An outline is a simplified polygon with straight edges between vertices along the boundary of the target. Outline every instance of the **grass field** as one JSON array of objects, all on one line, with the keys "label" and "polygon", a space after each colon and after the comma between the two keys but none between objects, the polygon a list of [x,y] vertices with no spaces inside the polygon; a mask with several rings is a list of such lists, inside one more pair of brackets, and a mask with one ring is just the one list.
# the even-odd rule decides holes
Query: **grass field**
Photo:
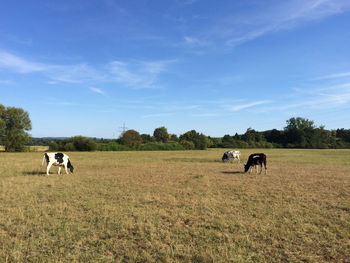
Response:
[{"label": "grass field", "polygon": [[0,153],[0,262],[350,262],[350,150],[300,150],[282,149],[260,150],[242,150],[242,162],[246,162],[250,153],[264,151],[267,155],[268,175],[243,174],[243,164],[221,162],[222,149],[203,151],[135,152],[76,152],[68,153],[75,168],[75,175],[57,175],[57,167],[52,167],[50,176],[45,176],[45,168],[41,167],[42,153],[37,152],[19,153]]}]

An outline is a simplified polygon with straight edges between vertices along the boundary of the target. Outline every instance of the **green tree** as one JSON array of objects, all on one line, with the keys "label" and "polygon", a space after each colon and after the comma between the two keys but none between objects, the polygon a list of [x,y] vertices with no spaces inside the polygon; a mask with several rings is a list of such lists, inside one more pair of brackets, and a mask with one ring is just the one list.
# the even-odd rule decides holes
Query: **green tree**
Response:
[{"label": "green tree", "polygon": [[155,140],[154,139],[151,135],[147,134],[141,134],[142,142],[145,143],[151,142]]},{"label": "green tree", "polygon": [[286,144],[290,146],[298,147],[303,148],[312,147],[313,136],[315,135],[315,129],[314,122],[304,118],[299,117],[295,118],[290,118],[290,119],[286,121],[288,125],[284,128]]},{"label": "green tree", "polygon": [[154,131],[153,135],[156,141],[165,143],[166,141],[167,143],[168,137],[168,133],[167,129],[163,126],[162,127],[156,128]]},{"label": "green tree", "polygon": [[181,140],[180,143],[185,149],[191,150],[195,149],[195,144],[191,141],[185,140]]},{"label": "green tree", "polygon": [[336,132],[336,137],[340,138],[345,142],[346,142],[350,143],[350,129],[346,129],[342,128],[341,129],[337,129]]},{"label": "green tree", "polygon": [[278,144],[283,144],[284,139],[284,135],[283,131],[280,131],[276,129],[271,129],[273,130],[268,130],[263,132],[264,137],[266,138],[267,142]]},{"label": "green tree", "polygon": [[[83,136],[76,136],[74,137],[73,137],[69,140],[67,142],[65,146],[66,150],[74,150],[74,149],[78,151],[95,151],[97,148],[97,143],[93,139],[87,138]],[[69,144],[72,143],[73,145]]]},{"label": "green tree", "polygon": [[212,137],[214,138],[209,137],[209,138],[212,142],[211,147],[216,148],[223,147],[222,142],[222,138],[218,137]]},{"label": "green tree", "polygon": [[6,151],[10,152],[11,151],[21,151],[24,149],[24,145],[30,141],[30,135],[26,131],[32,130],[31,121],[28,113],[21,108],[11,107],[5,107],[0,104],[0,141],[4,146]]},{"label": "green tree", "polygon": [[178,142],[179,139],[177,135],[175,134],[168,134],[168,141],[177,142]]},{"label": "green tree", "polygon": [[234,147],[235,141],[233,137],[227,134],[223,136],[222,139],[222,144],[224,148],[229,148]]},{"label": "green tree", "polygon": [[137,131],[130,129],[132,130],[127,130],[122,136],[122,143],[127,146],[131,148],[136,148],[142,143],[142,139],[140,135]]},{"label": "green tree", "polygon": [[180,143],[183,141],[187,141],[191,142],[195,145],[195,149],[202,149],[200,150],[206,149],[208,144],[208,140],[206,136],[202,134],[197,133],[195,130],[190,130],[192,131],[189,131],[179,137]]},{"label": "green tree", "polygon": [[1,103],[0,106],[0,144],[4,143],[3,142],[3,139],[5,135],[5,129],[6,125],[5,118],[5,108]]}]

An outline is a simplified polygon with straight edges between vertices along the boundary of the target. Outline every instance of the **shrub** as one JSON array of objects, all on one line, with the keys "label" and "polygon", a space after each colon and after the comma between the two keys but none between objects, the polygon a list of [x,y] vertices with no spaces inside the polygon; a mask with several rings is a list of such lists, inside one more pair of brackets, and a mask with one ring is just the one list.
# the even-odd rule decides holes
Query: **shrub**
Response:
[{"label": "shrub", "polygon": [[180,143],[184,148],[190,150],[195,149],[195,145],[192,141],[182,140],[181,139]]},{"label": "shrub", "polygon": [[147,143],[142,145],[137,149],[140,150],[145,150],[149,151],[158,150],[183,150],[187,149],[182,145],[177,143]]},{"label": "shrub", "polygon": [[94,151],[97,149],[97,145],[95,141],[89,138],[88,138],[81,136],[76,136],[74,137],[68,138],[61,140],[56,140],[51,142],[49,146],[49,150],[52,151]]},{"label": "shrub", "polygon": [[65,143],[64,150],[67,151],[75,151],[76,149],[73,143],[74,142],[70,142],[66,144]]},{"label": "shrub", "polygon": [[124,145],[118,144],[119,143],[112,141],[114,142],[103,143],[99,143],[98,146],[98,150],[103,151],[124,151],[131,150],[130,148]]}]

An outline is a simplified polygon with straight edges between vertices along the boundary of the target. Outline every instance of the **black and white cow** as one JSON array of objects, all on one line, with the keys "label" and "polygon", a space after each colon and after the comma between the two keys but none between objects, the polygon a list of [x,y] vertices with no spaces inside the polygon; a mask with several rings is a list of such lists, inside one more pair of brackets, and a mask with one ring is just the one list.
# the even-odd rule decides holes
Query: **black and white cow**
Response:
[{"label": "black and white cow", "polygon": [[229,161],[231,157],[232,158],[238,160],[238,163],[240,163],[240,151],[227,151],[223,154],[222,159],[222,161],[225,162]]},{"label": "black and white cow", "polygon": [[59,167],[58,172],[59,175],[61,171],[61,167],[64,167],[67,175],[69,173],[67,169],[69,168],[71,173],[73,173],[74,168],[72,165],[72,164],[69,159],[68,155],[67,155],[63,153],[45,153],[42,162],[42,164],[43,166],[45,159],[47,164],[47,169],[46,174],[49,175],[49,171],[52,165],[57,166]]},{"label": "black and white cow", "polygon": [[264,163],[265,173],[266,174],[267,174],[266,159],[266,155],[263,153],[253,153],[255,154],[251,154],[248,159],[247,164],[245,164],[245,171],[246,173],[249,169],[250,170],[250,174],[254,165],[256,168],[256,174],[258,171],[258,165],[260,165],[260,174],[262,171],[262,167]]}]

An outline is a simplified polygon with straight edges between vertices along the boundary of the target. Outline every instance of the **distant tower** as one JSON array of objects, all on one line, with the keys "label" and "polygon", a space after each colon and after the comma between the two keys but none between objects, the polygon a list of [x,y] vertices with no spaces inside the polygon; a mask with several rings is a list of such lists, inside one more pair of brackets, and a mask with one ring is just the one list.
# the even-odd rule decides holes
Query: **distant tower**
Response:
[{"label": "distant tower", "polygon": [[128,128],[125,126],[125,122],[123,122],[123,126],[119,127],[120,131],[121,132],[120,137],[122,137],[124,133],[125,133]]}]

